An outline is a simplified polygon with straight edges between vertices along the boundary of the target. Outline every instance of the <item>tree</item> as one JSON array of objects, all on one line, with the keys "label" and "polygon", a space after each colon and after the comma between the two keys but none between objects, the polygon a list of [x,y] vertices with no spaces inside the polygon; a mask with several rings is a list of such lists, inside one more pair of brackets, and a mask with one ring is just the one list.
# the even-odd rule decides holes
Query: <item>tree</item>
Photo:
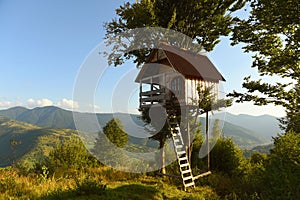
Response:
[{"label": "tree", "polygon": [[120,148],[122,148],[127,144],[128,140],[128,134],[124,131],[124,127],[119,119],[115,118],[114,118],[110,120],[103,129],[103,132],[110,141],[111,142],[115,145]]},{"label": "tree", "polygon": [[[183,0],[179,1],[175,0],[156,0],[152,1],[148,0],[141,0],[134,3],[130,3],[128,2],[116,10],[117,18],[105,24],[107,45],[114,43],[114,51],[109,54],[109,63],[116,66],[121,64],[126,60],[134,58],[134,61],[138,66],[144,62],[150,51],[149,46],[146,49],[134,50],[127,52],[122,51],[122,47],[126,46],[128,49],[128,45],[119,42],[118,35],[132,29],[146,27],[160,27],[177,31],[189,37],[202,48],[207,51],[211,51],[219,41],[220,36],[225,36],[229,35],[231,31],[230,27],[234,22],[234,18],[230,15],[244,6],[246,0],[212,0],[208,1],[196,0]],[[141,44],[149,38],[145,37],[136,38]],[[170,40],[165,42],[175,45],[179,42],[177,40],[172,41]],[[180,41],[181,44],[177,44],[181,47],[190,48],[190,46],[183,45],[182,41]],[[132,44],[129,44],[129,46],[136,44],[135,39],[133,39]],[[159,32],[158,35],[153,34],[152,37],[159,37]],[[188,45],[193,45],[189,43]]]},{"label": "tree", "polygon": [[[160,166],[161,170],[160,170],[162,174],[166,174],[165,161],[165,146],[167,139],[171,137],[171,133],[167,121],[163,122],[161,121],[167,117],[166,112],[158,106],[152,106],[151,108],[151,112],[156,114],[155,115],[155,116],[150,117],[150,111],[149,113],[150,108],[144,109],[141,110],[141,118],[146,124],[151,125],[150,129],[146,127],[147,131],[148,132],[153,135],[149,139],[155,140],[159,142],[160,158]],[[161,123],[165,123],[163,125],[163,127]]]},{"label": "tree", "polygon": [[[139,35],[133,34],[126,35],[126,32],[131,29],[147,27],[160,27],[173,30],[181,33],[192,39],[185,41],[178,41],[178,39],[172,37],[172,32],[169,36],[173,39],[167,39],[167,43],[178,47],[196,50],[197,52],[201,50],[211,51],[219,41],[220,36],[227,36],[231,31],[230,26],[234,23],[234,18],[230,15],[244,6],[246,0],[212,0],[208,1],[196,0],[156,0],[152,1],[148,0],[141,0],[134,3],[126,3],[115,11],[119,17],[105,24],[106,32],[106,44],[112,46],[113,52],[103,52],[108,54],[108,63],[117,66],[122,64],[126,60],[133,59],[138,66],[145,62],[146,58],[150,52],[150,47],[156,42],[162,42],[162,33],[150,33],[144,37],[139,37]],[[164,167],[164,145],[166,141],[170,136],[170,132],[166,124],[161,131],[151,138],[160,141],[162,163]],[[146,44],[143,48],[137,50],[133,48],[137,43]],[[129,44],[123,41],[119,36],[121,33],[125,34],[126,41],[130,40]],[[142,112],[142,116],[148,115],[147,110]],[[146,117],[142,117],[145,121],[149,121]],[[125,51],[130,48],[129,52]],[[194,46],[194,43],[199,44]]]},{"label": "tree", "polygon": [[300,199],[300,187],[299,183],[300,171],[300,134],[292,131],[291,131],[274,139],[274,148],[270,150],[270,155],[268,156],[267,161],[265,167],[266,169],[263,178],[264,190],[262,191],[264,195],[264,199]]},{"label": "tree", "polygon": [[99,137],[96,139],[94,147],[92,151],[95,156],[102,162],[107,165],[115,166],[118,165],[122,165],[122,164],[125,160],[126,155],[118,148],[124,148],[126,145],[128,141],[129,136],[128,135],[124,130],[122,123],[119,119],[115,118],[113,118],[107,123],[103,129],[103,133],[100,132],[98,135]]},{"label": "tree", "polygon": [[243,160],[243,152],[237,147],[235,145],[232,139],[226,138],[219,138],[211,152],[211,169],[217,171],[222,172],[231,176],[240,175],[238,174],[242,171],[239,169],[242,164]]},{"label": "tree", "polygon": [[287,80],[288,83],[284,84],[278,82],[273,84],[265,82],[261,79],[252,81],[250,77],[246,77],[243,86],[248,91],[245,93],[241,93],[234,91],[230,96],[238,98],[236,102],[253,101],[255,105],[266,105],[270,103],[283,106],[286,110],[287,118],[281,120],[283,126],[288,130],[293,129],[297,132],[300,132],[300,93],[299,89],[300,85],[300,31],[299,0],[293,0],[286,1],[276,0],[272,1],[268,0],[249,0],[251,9],[249,18],[244,20],[238,20],[233,29],[232,44],[245,43],[244,49],[246,53],[250,52],[254,53],[252,67],[257,68],[258,72],[261,77],[276,76]]},{"label": "tree", "polygon": [[206,114],[206,125],[205,132],[206,136],[207,154],[207,159],[208,171],[210,168],[210,157],[209,150],[210,152],[209,141],[209,118],[208,114],[213,111],[218,110],[223,107],[226,107],[231,106],[233,100],[229,99],[217,99],[216,95],[218,94],[213,93],[213,87],[207,87],[203,85],[199,84],[197,87],[198,97],[197,102],[198,100],[198,105],[200,110],[200,114]]}]

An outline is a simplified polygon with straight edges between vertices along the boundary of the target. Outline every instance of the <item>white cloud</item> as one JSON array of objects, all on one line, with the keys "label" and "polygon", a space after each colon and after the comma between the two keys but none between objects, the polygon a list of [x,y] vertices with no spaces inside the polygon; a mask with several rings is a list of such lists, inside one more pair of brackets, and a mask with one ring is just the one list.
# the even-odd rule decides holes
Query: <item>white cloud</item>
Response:
[{"label": "white cloud", "polygon": [[49,106],[53,105],[53,102],[51,100],[47,99],[45,99],[35,100],[31,98],[27,100],[27,106],[30,107],[38,107]]},{"label": "white cloud", "polygon": [[86,112],[99,112],[101,108],[101,107],[95,104],[88,104],[88,106],[85,106],[85,109],[81,111]]},{"label": "white cloud", "polygon": [[94,109],[95,109],[99,110],[100,108],[100,106],[93,104],[89,104],[89,108]]},{"label": "white cloud", "polygon": [[20,102],[4,101],[2,102],[0,102],[0,108],[5,108],[3,109],[17,106],[22,106],[22,103]]},{"label": "white cloud", "polygon": [[0,102],[0,108],[5,108],[13,106],[13,102],[7,101],[3,102]]},{"label": "white cloud", "polygon": [[78,102],[71,100],[65,99],[65,98],[61,100],[57,103],[57,106],[68,109],[78,109],[79,107]]}]

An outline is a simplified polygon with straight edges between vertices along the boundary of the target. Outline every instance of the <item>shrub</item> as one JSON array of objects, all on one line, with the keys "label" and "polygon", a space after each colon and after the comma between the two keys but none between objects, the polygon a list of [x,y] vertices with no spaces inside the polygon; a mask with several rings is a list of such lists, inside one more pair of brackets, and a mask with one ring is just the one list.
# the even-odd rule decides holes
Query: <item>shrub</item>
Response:
[{"label": "shrub", "polygon": [[263,194],[265,199],[300,199],[300,186],[299,182],[300,178],[300,134],[290,131],[285,134],[275,138],[274,145],[273,149],[271,149],[270,154],[267,160],[265,167],[266,168],[264,176],[264,189]]},{"label": "shrub", "polygon": [[43,172],[42,166],[43,167],[47,167],[48,171],[49,169],[50,174],[52,173],[57,169],[61,168],[65,171],[68,169],[82,169],[86,167],[92,167],[98,164],[98,162],[87,150],[82,142],[79,137],[75,136],[73,136],[69,139],[65,139],[60,143],[50,152],[48,157],[41,163],[37,163],[36,167],[38,171]]}]

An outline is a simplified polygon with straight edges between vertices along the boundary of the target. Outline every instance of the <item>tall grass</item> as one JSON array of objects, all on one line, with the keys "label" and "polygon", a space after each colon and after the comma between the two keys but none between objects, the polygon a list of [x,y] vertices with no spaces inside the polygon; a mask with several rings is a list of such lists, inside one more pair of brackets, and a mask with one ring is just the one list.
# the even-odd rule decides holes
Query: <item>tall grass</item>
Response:
[{"label": "tall grass", "polygon": [[108,167],[91,168],[83,170],[70,170],[63,175],[65,176],[57,176],[55,173],[49,177],[45,171],[39,174],[31,173],[33,174],[24,175],[20,174],[16,169],[10,167],[8,168],[0,169],[0,199],[39,199],[112,199],[169,199],[219,199],[219,197],[210,187],[197,187],[189,192],[184,192],[182,189],[180,184],[174,184],[171,178],[165,178],[149,176],[142,174],[136,174],[117,171]]}]

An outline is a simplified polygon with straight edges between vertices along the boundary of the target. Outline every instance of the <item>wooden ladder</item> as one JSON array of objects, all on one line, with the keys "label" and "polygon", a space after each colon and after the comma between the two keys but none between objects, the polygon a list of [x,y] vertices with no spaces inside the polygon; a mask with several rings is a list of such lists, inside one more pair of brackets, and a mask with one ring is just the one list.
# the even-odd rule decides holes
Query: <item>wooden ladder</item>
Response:
[{"label": "wooden ladder", "polygon": [[194,179],[190,165],[187,155],[185,147],[180,130],[180,128],[177,121],[175,116],[171,116],[169,120],[169,124],[172,136],[174,148],[175,150],[179,166],[183,184],[185,192],[188,187],[195,187]]}]

